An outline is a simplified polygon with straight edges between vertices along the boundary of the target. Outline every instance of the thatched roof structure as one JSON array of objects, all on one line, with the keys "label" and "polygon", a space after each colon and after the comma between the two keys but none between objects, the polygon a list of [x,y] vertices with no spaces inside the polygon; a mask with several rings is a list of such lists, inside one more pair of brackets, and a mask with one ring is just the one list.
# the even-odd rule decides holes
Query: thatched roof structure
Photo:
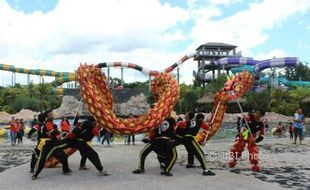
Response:
[{"label": "thatched roof structure", "polygon": [[241,98],[235,99],[229,102],[230,103],[236,103],[237,101],[237,100],[241,103],[246,103],[246,100],[244,98],[240,97]]},{"label": "thatched roof structure", "polygon": [[[206,94],[204,95],[199,99],[196,101],[199,105],[200,104],[213,103],[214,101],[214,95],[210,94]],[[237,100],[233,100],[228,103],[236,103],[237,101],[238,99],[240,103],[246,103],[246,100],[245,99],[241,97],[242,98],[238,98]]]},{"label": "thatched roof structure", "polygon": [[209,103],[213,103],[214,99],[214,95],[210,94],[206,94],[204,95],[199,99],[196,101],[197,103],[202,104]]},{"label": "thatched roof structure", "polygon": [[310,103],[310,96],[308,96],[304,98],[300,101],[303,103]]}]

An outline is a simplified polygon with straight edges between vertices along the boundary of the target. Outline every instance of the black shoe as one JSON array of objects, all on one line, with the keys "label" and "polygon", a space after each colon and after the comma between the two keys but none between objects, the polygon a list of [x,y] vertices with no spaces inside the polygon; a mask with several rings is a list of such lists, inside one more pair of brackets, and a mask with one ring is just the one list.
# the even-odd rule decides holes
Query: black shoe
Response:
[{"label": "black shoe", "polygon": [[89,170],[89,168],[85,166],[80,166],[79,170]]},{"label": "black shoe", "polygon": [[207,176],[213,176],[217,175],[213,172],[209,170],[205,171],[203,171],[202,175]]},{"label": "black shoe", "polygon": [[173,174],[171,174],[171,173],[166,171],[162,171],[161,174],[162,175],[169,176],[173,176]]},{"label": "black shoe", "polygon": [[63,171],[63,174],[66,175],[70,175],[72,172],[72,170],[70,169],[66,170],[68,171]]},{"label": "black shoe", "polygon": [[31,169],[29,172],[30,173],[34,173],[34,170]]},{"label": "black shoe", "polygon": [[99,171],[98,175],[101,176],[109,176],[111,174],[104,170],[101,171]]},{"label": "black shoe", "polygon": [[137,169],[135,170],[131,173],[138,174],[144,173],[144,170]]},{"label": "black shoe", "polygon": [[38,179],[37,178],[37,176],[33,175],[32,175],[31,179],[34,180]]},{"label": "black shoe", "polygon": [[187,163],[186,168],[195,168],[195,165],[189,164],[188,165]]}]

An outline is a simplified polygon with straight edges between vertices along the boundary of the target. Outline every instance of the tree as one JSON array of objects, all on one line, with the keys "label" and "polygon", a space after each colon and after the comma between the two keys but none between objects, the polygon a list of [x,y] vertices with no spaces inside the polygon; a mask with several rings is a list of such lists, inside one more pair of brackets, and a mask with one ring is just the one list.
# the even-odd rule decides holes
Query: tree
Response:
[{"label": "tree", "polygon": [[34,83],[30,83],[27,87],[27,95],[31,98],[37,94],[37,90],[36,92],[35,87],[33,84]]},{"label": "tree", "polygon": [[220,74],[216,80],[212,81],[211,82],[207,84],[206,88],[206,92],[208,92],[212,94],[214,94],[224,87],[224,85],[227,79],[227,75],[225,74]]},{"label": "tree", "polygon": [[149,86],[149,81],[144,81],[146,82],[140,82],[126,83],[124,84],[124,88],[131,88],[129,89],[138,88],[148,88]]},{"label": "tree", "polygon": [[31,84],[27,86],[22,86],[18,84],[14,87],[2,88],[0,90],[0,111],[5,111],[9,113],[15,113],[19,111],[23,108],[30,109],[36,111],[41,111],[54,108],[59,107],[61,103],[61,99],[55,95],[51,94],[51,84],[45,84],[35,85]]},{"label": "tree", "polygon": [[176,111],[179,113],[184,113],[188,111],[193,111],[197,106],[197,105],[196,101],[203,95],[204,91],[205,90],[201,87],[194,87],[191,85],[181,84],[180,87],[180,99],[176,106]]},{"label": "tree", "polygon": [[299,102],[304,98],[308,96],[310,96],[310,88],[302,87],[296,87],[298,88],[289,91],[289,96],[294,100],[298,102]]},{"label": "tree", "polygon": [[262,92],[257,92],[251,91],[244,94],[244,96],[246,100],[246,105],[245,110],[249,111],[254,110],[262,109],[266,111],[270,111],[269,105],[271,100],[271,98],[269,93],[267,90]]},{"label": "tree", "polygon": [[280,89],[276,89],[276,90],[272,92],[270,105],[271,111],[279,113],[286,115],[293,115],[296,110],[302,106],[301,104],[301,100],[306,97],[310,95],[310,90],[309,88],[301,87],[296,87],[298,88],[288,91],[284,91]]},{"label": "tree", "polygon": [[306,81],[310,81],[310,69],[308,61],[303,64],[302,62],[300,63],[294,67],[287,67],[285,73],[285,77],[289,80],[293,80],[297,81],[301,79],[301,80]]},{"label": "tree", "polygon": [[20,96],[15,99],[11,106],[12,110],[17,111],[18,111],[24,108],[25,109],[29,109],[35,111],[40,111],[40,101],[37,99],[32,98],[25,96]]}]

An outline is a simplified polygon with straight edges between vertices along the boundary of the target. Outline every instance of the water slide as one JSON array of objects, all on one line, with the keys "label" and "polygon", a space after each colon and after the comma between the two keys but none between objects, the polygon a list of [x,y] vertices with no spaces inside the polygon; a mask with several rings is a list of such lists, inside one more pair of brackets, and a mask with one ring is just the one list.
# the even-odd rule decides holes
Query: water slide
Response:
[{"label": "water slide", "polygon": [[50,83],[52,87],[52,92],[56,93],[57,94],[63,94],[63,89],[59,87],[57,86],[59,86],[66,82],[75,81],[76,79],[76,75],[75,73],[65,72],[58,72],[50,70],[38,69],[33,69],[19,68],[12,65],[4,64],[0,64],[0,70],[13,72],[13,73],[32,74],[30,75],[46,76],[55,77],[55,79],[54,81]]},{"label": "water slide", "polygon": [[[212,64],[215,65],[219,68],[227,66],[231,67],[231,71],[235,74],[239,72],[246,71],[247,71],[254,75],[256,81],[257,79],[258,81],[261,72],[266,69],[268,68],[275,67],[292,67],[294,66],[299,62],[297,57],[290,57],[276,58],[264,60],[256,60],[252,58],[248,57],[225,57],[227,58],[222,58],[218,60],[210,61],[212,62],[208,64]],[[201,75],[194,71],[194,76]]]},{"label": "water slide", "polygon": [[[285,86],[290,86],[288,87],[295,86],[310,87],[310,81],[292,81],[288,80],[284,77],[283,77],[279,76],[281,77],[276,77],[276,82],[277,80],[279,84],[283,84]],[[267,77],[265,76],[260,78],[259,82],[264,83],[269,83],[270,79],[270,77]]]},{"label": "water slide", "polygon": [[[229,57],[227,58],[223,58],[212,62],[212,64],[223,66],[227,65],[232,66],[236,66],[236,68],[232,68],[232,72],[236,72],[238,68],[240,73],[241,71],[246,70],[253,74],[256,80],[259,79],[260,72],[267,68],[274,67],[290,67],[295,66],[298,62],[298,58],[294,57],[274,58],[275,59],[262,60],[262,61],[247,57]],[[50,70],[38,69],[34,70],[32,69],[18,68],[12,65],[0,64],[0,70],[9,71],[17,73],[30,74],[34,75],[47,76],[51,76],[57,78],[51,84],[52,88],[52,92],[59,94],[63,94],[63,88],[57,87],[66,82],[75,81],[76,79],[76,73],[66,72],[58,72]],[[131,68],[140,71],[144,74],[154,76],[160,73],[165,72],[170,72],[182,64],[187,60],[195,57],[195,53],[191,53],[184,56],[172,65],[161,71],[153,70],[149,70],[133,63],[119,62],[108,62],[100,63],[97,65],[99,68],[108,67],[119,67],[119,66]]]},{"label": "water slide", "polygon": [[259,77],[260,72],[268,68],[275,67],[291,67],[295,66],[298,62],[298,58],[294,57],[275,58],[271,59],[263,60],[254,60],[253,58],[241,57],[239,58],[233,57],[229,58],[223,58],[213,62],[215,63],[213,64],[223,66],[227,65],[234,66],[239,66],[241,67],[236,67],[231,69],[233,73],[236,73],[245,70],[251,72],[255,77]]},{"label": "water slide", "polygon": [[[298,59],[294,57],[288,57],[284,58],[279,58],[271,59],[260,61],[254,60],[251,58],[227,58],[220,60],[219,60],[217,64],[224,65],[241,65],[243,66],[233,68],[230,70],[234,73],[238,73],[244,71],[244,70],[254,74],[254,75],[258,81],[259,78],[259,82],[268,83],[269,81],[269,77],[259,77],[260,74],[263,70],[274,67],[291,67],[295,66],[298,62]],[[286,86],[305,86],[309,87],[310,85],[310,81],[290,81],[283,77],[277,77],[277,82]]]},{"label": "water slide", "polygon": [[[115,134],[123,134],[130,135],[152,131],[158,127],[167,117],[172,115],[174,108],[180,97],[180,89],[176,80],[170,72],[185,61],[192,57],[187,55],[163,71],[149,70],[133,63],[121,62],[110,62],[100,63],[97,65],[80,65],[77,71],[77,78],[80,85],[81,95],[89,110],[98,123],[108,131],[112,132]],[[151,91],[155,98],[154,107],[149,108],[145,114],[130,118],[118,118],[113,109],[113,98],[105,76],[100,69],[105,67],[124,67],[134,69],[154,77],[151,82]],[[210,130],[206,129],[200,131],[196,138],[199,143],[203,144],[217,132],[221,126],[227,105],[227,102],[240,98],[245,92],[251,88],[254,81],[253,74],[252,76],[249,72],[243,71],[225,82],[224,87],[218,91],[214,98],[215,103],[212,110],[211,117],[206,124],[208,126],[212,126]],[[59,162],[53,157],[46,161],[46,167],[54,167]],[[75,150],[70,148],[65,150],[67,155],[69,156],[74,153]]]}]

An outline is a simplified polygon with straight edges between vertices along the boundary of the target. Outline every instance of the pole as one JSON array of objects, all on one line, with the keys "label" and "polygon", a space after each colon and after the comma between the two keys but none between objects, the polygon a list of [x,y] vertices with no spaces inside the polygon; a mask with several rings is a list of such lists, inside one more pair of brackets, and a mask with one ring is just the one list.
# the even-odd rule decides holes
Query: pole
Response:
[{"label": "pole", "polygon": [[107,81],[109,88],[110,86],[110,67],[107,67],[107,75],[108,73]]},{"label": "pole", "polygon": [[[179,74],[179,70],[180,70],[178,66],[177,69],[177,80],[178,84],[180,84],[180,80],[178,79],[180,79]],[[199,73],[199,72],[198,71],[198,73]]]},{"label": "pole", "polygon": [[[77,115],[79,112],[80,106],[83,99],[82,96],[79,102],[75,116],[73,121],[76,119]],[[83,102],[82,105],[84,105]]]},{"label": "pole", "polygon": [[151,91],[151,75],[149,73],[149,91]]},{"label": "pole", "polygon": [[27,85],[31,84],[30,83],[30,74],[27,74]]},{"label": "pole", "polygon": [[124,86],[123,75],[123,67],[121,67],[121,86],[123,87]]},{"label": "pole", "polygon": [[221,103],[220,101],[217,105],[216,109],[211,122],[211,126],[213,124],[215,117],[216,113],[217,114],[219,107]]},{"label": "pole", "polygon": [[[74,87],[76,90],[77,86],[77,78],[74,83]],[[77,73],[77,70],[75,70],[75,73]]]},{"label": "pole", "polygon": [[14,86],[13,76],[14,72],[12,72],[12,75],[11,80],[12,78],[11,83],[12,81],[11,85]]},{"label": "pole", "polygon": [[205,144],[211,129],[215,118],[215,116],[217,113],[221,103],[220,101],[217,105],[215,112],[213,115],[212,120],[210,124],[210,129],[208,130],[204,140],[204,143],[202,144]]},{"label": "pole", "polygon": [[246,128],[248,129],[251,136],[252,138],[253,136],[250,129],[249,125],[246,119],[242,108],[240,103],[238,99],[236,99],[236,101],[240,110],[242,114],[242,117],[246,124]]}]

